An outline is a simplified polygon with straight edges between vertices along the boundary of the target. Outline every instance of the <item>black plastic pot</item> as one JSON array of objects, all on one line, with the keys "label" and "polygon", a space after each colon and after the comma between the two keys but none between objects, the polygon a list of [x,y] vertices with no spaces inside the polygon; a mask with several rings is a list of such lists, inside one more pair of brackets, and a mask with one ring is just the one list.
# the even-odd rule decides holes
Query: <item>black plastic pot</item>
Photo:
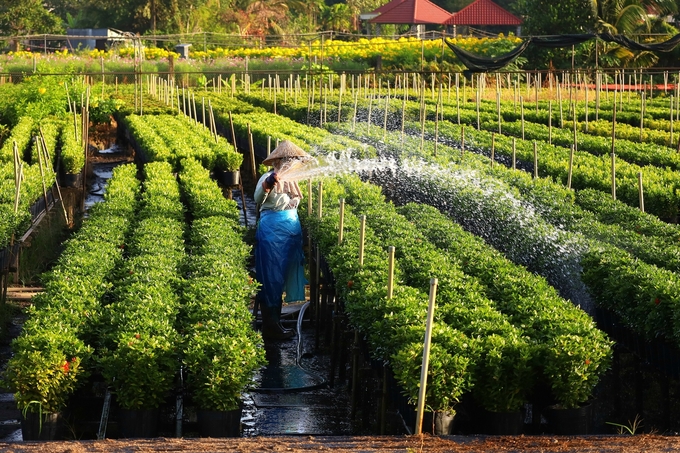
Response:
[{"label": "black plastic pot", "polygon": [[559,435],[573,435],[590,434],[592,430],[593,420],[593,407],[590,403],[579,408],[571,409],[562,409],[552,405],[544,410],[544,416],[546,417],[550,431]]},{"label": "black plastic pot", "polygon": [[158,429],[158,409],[151,409],[129,410],[121,409],[119,412],[119,424],[121,437],[128,438],[148,438],[157,437]]},{"label": "black plastic pot", "polygon": [[229,411],[215,411],[198,409],[197,416],[199,427],[199,431],[202,437],[241,437],[241,426],[242,408]]},{"label": "black plastic pot", "polygon": [[240,181],[240,171],[219,171],[219,178],[221,183],[225,186],[238,186]]},{"label": "black plastic pot", "polygon": [[434,425],[435,435],[447,435],[451,434],[453,428],[454,422],[455,412],[443,412],[439,411],[434,413]]},{"label": "black plastic pot", "polygon": [[42,422],[40,413],[27,412],[26,417],[22,417],[21,421],[22,435],[24,441],[41,440],[52,440],[59,439],[62,425],[61,413],[42,413]]},{"label": "black plastic pot", "polygon": [[523,430],[524,420],[523,411],[507,412],[493,412],[484,410],[481,415],[483,418],[482,426],[485,434],[498,435],[516,435],[521,434]]},{"label": "black plastic pot", "polygon": [[75,188],[81,185],[82,176],[82,172],[80,172],[75,174],[71,173],[64,173],[61,178],[61,186],[64,187]]}]

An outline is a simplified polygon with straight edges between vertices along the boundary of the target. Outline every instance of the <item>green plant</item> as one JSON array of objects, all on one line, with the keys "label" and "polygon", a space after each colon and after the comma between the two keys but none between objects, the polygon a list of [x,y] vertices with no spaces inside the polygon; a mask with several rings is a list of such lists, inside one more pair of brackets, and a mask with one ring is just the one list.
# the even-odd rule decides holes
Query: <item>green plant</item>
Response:
[{"label": "green plant", "polygon": [[643,427],[643,419],[637,413],[633,421],[629,420],[627,425],[611,422],[607,422],[605,423],[617,427],[617,433],[621,435],[622,434],[627,433],[632,436],[636,434],[639,429]]}]

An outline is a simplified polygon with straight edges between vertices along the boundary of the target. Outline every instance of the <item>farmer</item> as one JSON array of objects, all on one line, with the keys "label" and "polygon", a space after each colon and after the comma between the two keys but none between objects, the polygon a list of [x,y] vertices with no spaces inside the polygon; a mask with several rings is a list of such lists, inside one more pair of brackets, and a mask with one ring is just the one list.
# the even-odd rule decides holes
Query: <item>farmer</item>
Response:
[{"label": "farmer", "polygon": [[256,277],[262,286],[257,296],[262,316],[262,334],[265,339],[283,340],[294,337],[294,331],[283,327],[280,322],[283,293],[287,302],[305,300],[304,287],[306,283],[303,266],[302,233],[297,211],[302,195],[299,187],[295,179],[285,180],[311,158],[307,153],[291,142],[286,140],[281,143],[262,163],[273,166],[273,170],[263,175],[257,183],[254,195],[255,202],[260,206],[260,217],[256,233],[255,257]]}]

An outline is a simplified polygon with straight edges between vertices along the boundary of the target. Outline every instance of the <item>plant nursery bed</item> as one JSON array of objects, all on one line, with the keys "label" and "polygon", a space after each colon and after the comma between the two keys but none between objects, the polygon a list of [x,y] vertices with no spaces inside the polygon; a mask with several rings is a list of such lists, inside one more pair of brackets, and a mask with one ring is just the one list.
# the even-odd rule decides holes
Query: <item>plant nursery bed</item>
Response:
[{"label": "plant nursery bed", "polygon": [[634,452],[667,452],[680,450],[680,438],[654,435],[561,437],[557,436],[526,436],[474,437],[446,436],[440,437],[424,435],[420,436],[409,436],[315,437],[311,436],[214,439],[179,439],[167,438],[124,440],[0,443],[0,450],[10,452],[124,452],[153,451],[214,452],[218,451],[241,452],[301,452],[327,450],[338,452],[383,452],[387,451],[412,452],[575,452],[583,453]]}]

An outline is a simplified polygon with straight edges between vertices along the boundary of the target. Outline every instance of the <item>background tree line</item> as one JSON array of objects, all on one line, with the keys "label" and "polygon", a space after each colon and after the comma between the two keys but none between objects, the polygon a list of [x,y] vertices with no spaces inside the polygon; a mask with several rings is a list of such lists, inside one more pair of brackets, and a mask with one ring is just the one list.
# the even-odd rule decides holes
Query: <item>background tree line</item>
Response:
[{"label": "background tree line", "polygon": [[[0,36],[48,33],[63,33],[66,28],[113,28],[143,35],[212,32],[250,36],[291,35],[330,30],[353,33],[362,31],[358,14],[371,11],[390,0],[3,0],[0,4]],[[660,40],[677,32],[673,24],[678,13],[680,0],[493,0],[503,7],[523,18],[522,35],[564,34],[608,31],[637,37],[642,40]],[[580,61],[592,61],[596,59],[604,66],[646,67],[661,63],[675,66],[679,52],[660,57],[650,52],[632,52],[615,44],[589,42],[578,47],[576,59]],[[530,50],[525,54],[533,66],[547,66],[562,67],[571,64],[571,49],[541,50]],[[448,11],[459,11],[474,0],[432,0]],[[388,32],[404,32],[408,27],[393,27]]]}]

